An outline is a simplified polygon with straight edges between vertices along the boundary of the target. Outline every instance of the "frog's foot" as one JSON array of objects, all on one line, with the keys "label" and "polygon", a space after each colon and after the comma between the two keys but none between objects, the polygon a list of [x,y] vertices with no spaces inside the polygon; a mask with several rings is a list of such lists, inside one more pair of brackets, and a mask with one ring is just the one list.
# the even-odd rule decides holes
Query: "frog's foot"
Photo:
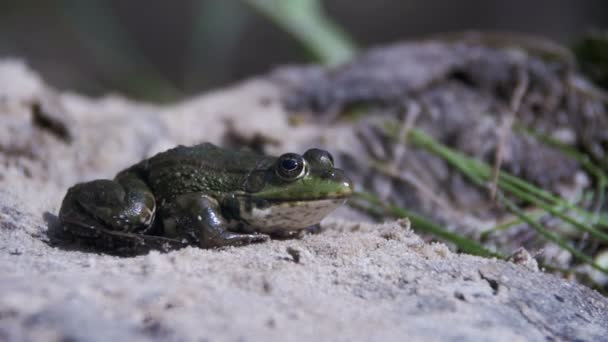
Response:
[{"label": "frog's foot", "polygon": [[265,242],[269,240],[269,236],[264,234],[244,234],[232,232],[228,230],[228,224],[222,215],[218,202],[214,199],[202,193],[191,193],[181,195],[170,201],[166,202],[162,209],[163,223],[163,228],[166,235],[173,238],[184,239],[203,248],[211,248],[229,246],[240,246],[255,243]]},{"label": "frog's foot", "polygon": [[183,248],[187,246],[185,242],[160,236],[146,235],[135,233],[129,233],[100,229],[96,231],[98,235],[94,241],[95,245],[102,248],[111,254],[123,256],[130,256],[144,254],[154,250],[165,252]]},{"label": "frog's foot", "polygon": [[280,230],[272,233],[271,235],[273,239],[283,240],[292,239],[299,239],[303,237],[306,233],[306,231],[304,230]]},{"label": "frog's foot", "polygon": [[260,243],[268,241],[270,238],[270,236],[265,234],[247,234],[231,232],[226,231],[218,235],[209,237],[205,243],[207,248],[213,247],[234,246],[241,246],[256,243]]},{"label": "frog's foot", "polygon": [[155,208],[155,203],[153,195],[143,181],[129,177],[125,177],[116,181],[104,180],[98,180],[78,184],[69,189],[62,203],[59,215],[59,219],[65,231],[77,237],[88,239],[97,239],[106,231],[115,231],[127,233],[144,233],[150,229],[154,220]]},{"label": "frog's foot", "polygon": [[273,239],[283,240],[292,239],[299,239],[303,238],[306,234],[319,234],[322,230],[320,224],[316,224],[304,229],[292,230],[280,230],[272,232],[271,235]]},{"label": "frog's foot", "polygon": [[323,228],[321,226],[321,224],[315,224],[305,229],[306,233],[311,234],[320,234],[323,230]]}]

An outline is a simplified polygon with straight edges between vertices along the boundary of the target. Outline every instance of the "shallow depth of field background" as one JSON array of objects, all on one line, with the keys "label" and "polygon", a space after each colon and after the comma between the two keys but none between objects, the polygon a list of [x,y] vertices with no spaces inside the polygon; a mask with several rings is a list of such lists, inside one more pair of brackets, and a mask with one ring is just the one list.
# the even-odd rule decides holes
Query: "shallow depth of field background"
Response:
[{"label": "shallow depth of field background", "polygon": [[[2,0],[0,4],[0,56],[22,57],[51,84],[62,89],[70,89],[92,95],[119,92],[129,96],[150,101],[168,101],[229,84],[237,80],[262,73],[282,64],[316,62],[315,58],[295,39],[253,8],[247,0],[178,0],[174,1],[72,0]],[[591,28],[605,27],[608,22],[608,2],[603,0],[509,1],[378,0],[374,1],[324,0],[322,4],[326,14],[349,36],[357,47],[362,48],[441,32],[473,29],[513,31],[541,35],[566,44]]]}]

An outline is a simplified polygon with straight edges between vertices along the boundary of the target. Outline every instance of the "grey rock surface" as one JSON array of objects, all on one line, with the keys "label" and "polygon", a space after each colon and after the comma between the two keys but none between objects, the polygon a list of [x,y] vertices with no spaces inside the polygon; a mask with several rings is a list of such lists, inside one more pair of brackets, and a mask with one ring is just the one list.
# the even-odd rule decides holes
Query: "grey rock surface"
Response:
[{"label": "grey rock surface", "polygon": [[335,147],[340,149],[339,135],[307,126],[289,127],[277,87],[263,78],[165,107],[136,103],[114,96],[94,100],[73,94],[53,92],[31,71],[18,61],[1,61],[0,66],[0,341],[123,341],[171,340],[180,341],[283,341],[478,340],[485,341],[550,340],[608,341],[608,300],[591,289],[521,265],[453,253],[443,244],[427,244],[411,231],[407,221],[372,224],[359,221],[345,208],[323,222],[323,232],[296,240],[272,241],[265,244],[221,250],[184,249],[164,254],[153,252],[143,256],[124,258],[50,246],[46,232],[68,186],[78,181],[110,177],[136,161],[177,144],[192,144],[204,141],[227,144],[235,134],[241,139],[263,139],[274,142],[272,150],[301,150],[318,139],[333,138]]}]

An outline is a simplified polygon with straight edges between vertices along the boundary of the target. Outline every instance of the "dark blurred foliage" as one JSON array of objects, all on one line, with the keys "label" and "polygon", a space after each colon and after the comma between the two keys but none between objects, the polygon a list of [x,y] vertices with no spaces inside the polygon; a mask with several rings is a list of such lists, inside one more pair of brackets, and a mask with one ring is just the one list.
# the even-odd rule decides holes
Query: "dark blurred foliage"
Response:
[{"label": "dark blurred foliage", "polygon": [[604,88],[608,88],[608,31],[604,31],[600,32],[592,32],[579,40],[573,45],[573,49],[584,72],[596,83]]},{"label": "dark blurred foliage", "polygon": [[[93,95],[116,91],[147,100],[165,100],[178,98],[266,71],[280,64],[314,62],[311,56],[288,34],[240,0],[177,0],[173,1],[115,0],[1,0],[0,5],[0,56],[22,57],[53,85],[65,89],[73,89]],[[472,29],[516,31],[544,36],[568,43],[591,28],[605,28],[608,23],[608,0],[509,1],[379,0],[371,1],[325,0],[324,5],[327,12],[362,48],[434,33]]]}]

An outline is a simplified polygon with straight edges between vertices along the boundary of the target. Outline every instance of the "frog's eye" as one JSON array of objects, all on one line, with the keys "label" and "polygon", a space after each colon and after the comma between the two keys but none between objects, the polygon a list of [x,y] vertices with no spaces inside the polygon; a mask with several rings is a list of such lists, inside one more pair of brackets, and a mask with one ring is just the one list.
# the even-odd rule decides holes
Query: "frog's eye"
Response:
[{"label": "frog's eye", "polygon": [[306,170],[306,163],[304,159],[300,155],[293,153],[286,153],[279,157],[276,165],[275,170],[278,176],[286,180],[294,180],[301,177],[305,174]]},{"label": "frog's eye", "polygon": [[304,153],[303,157],[312,164],[327,168],[334,168],[334,161],[333,157],[330,153],[326,151],[321,149],[314,148],[310,149]]}]

